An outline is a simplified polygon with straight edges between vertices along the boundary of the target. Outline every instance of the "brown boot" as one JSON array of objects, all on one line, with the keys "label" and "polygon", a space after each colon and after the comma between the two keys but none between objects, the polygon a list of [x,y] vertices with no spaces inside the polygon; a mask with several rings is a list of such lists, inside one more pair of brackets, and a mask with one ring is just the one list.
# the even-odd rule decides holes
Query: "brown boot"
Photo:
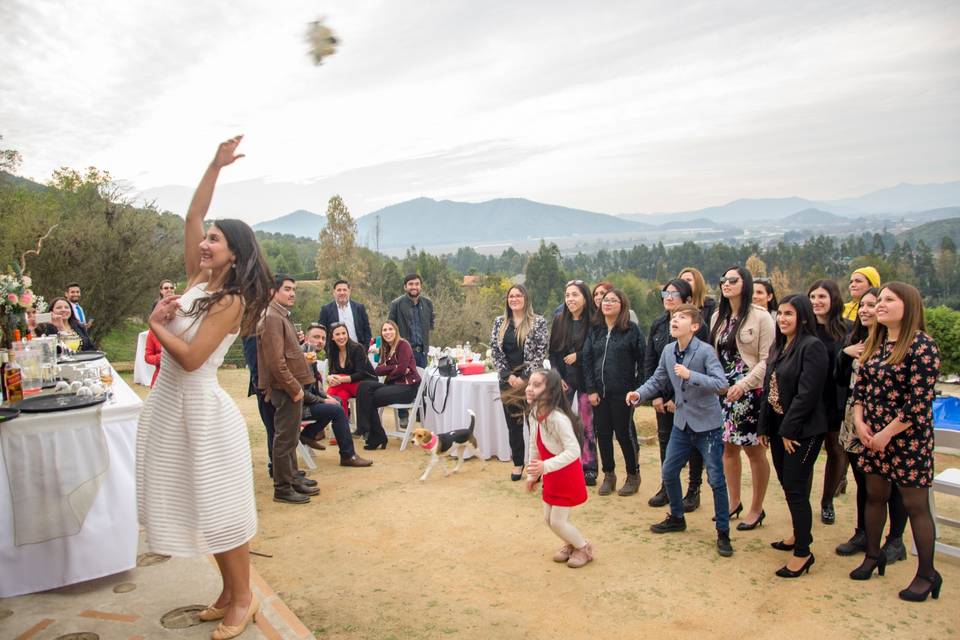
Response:
[{"label": "brown boot", "polygon": [[588,541],[584,546],[579,549],[575,549],[567,561],[567,566],[571,568],[579,568],[594,560],[592,545]]},{"label": "brown boot", "polygon": [[625,483],[618,492],[618,496],[627,496],[636,494],[639,490],[640,484],[641,483],[639,474],[628,474]]},{"label": "brown boot", "polygon": [[615,473],[612,472],[608,473],[604,473],[603,481],[597,494],[602,496],[609,495],[615,490],[617,479]]}]

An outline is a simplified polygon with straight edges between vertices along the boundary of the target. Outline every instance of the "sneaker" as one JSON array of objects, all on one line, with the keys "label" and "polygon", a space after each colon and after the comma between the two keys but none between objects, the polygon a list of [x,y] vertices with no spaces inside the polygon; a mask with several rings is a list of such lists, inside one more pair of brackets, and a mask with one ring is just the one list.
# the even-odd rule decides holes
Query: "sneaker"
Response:
[{"label": "sneaker", "polygon": [[580,568],[594,560],[592,545],[588,541],[582,548],[574,550],[567,561],[567,566],[571,568]]},{"label": "sneaker", "polygon": [[717,543],[716,544],[718,554],[723,557],[730,557],[734,554],[729,535],[729,531],[718,531]]},{"label": "sneaker", "polygon": [[652,532],[660,534],[664,533],[685,531],[686,527],[685,517],[674,517],[672,514],[668,513],[666,517],[662,522],[651,525],[650,528]]}]

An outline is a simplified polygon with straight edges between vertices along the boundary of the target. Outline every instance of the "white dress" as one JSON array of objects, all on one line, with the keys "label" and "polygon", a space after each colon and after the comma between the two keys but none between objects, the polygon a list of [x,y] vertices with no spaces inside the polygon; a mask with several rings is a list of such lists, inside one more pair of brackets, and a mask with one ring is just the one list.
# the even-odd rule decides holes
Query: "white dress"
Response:
[{"label": "white dress", "polygon": [[[149,548],[156,553],[179,556],[194,556],[228,551],[249,541],[256,534],[257,520],[253,488],[252,462],[246,424],[236,404],[218,384],[217,370],[238,334],[228,334],[201,367],[190,373],[185,370],[164,350],[158,378],[144,405],[139,424],[137,443],[137,488],[139,521],[145,529]],[[194,300],[206,294],[204,283],[188,290],[180,299],[180,310],[167,328],[189,343],[193,338],[204,318],[185,317],[183,311],[190,308]]]}]

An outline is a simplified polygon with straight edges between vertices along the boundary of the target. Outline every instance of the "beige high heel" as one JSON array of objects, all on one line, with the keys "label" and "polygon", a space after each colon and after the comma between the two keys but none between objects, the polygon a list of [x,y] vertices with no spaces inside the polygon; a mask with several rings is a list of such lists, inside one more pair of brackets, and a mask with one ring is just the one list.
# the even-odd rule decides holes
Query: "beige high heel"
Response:
[{"label": "beige high heel", "polygon": [[212,640],[229,640],[238,636],[244,632],[251,621],[255,622],[260,606],[260,602],[256,594],[254,593],[246,616],[241,624],[227,626],[221,622],[214,630],[211,635]]},{"label": "beige high heel", "polygon": [[220,620],[225,616],[226,607],[222,608],[217,608],[211,605],[201,611],[198,616],[201,621],[206,622]]}]

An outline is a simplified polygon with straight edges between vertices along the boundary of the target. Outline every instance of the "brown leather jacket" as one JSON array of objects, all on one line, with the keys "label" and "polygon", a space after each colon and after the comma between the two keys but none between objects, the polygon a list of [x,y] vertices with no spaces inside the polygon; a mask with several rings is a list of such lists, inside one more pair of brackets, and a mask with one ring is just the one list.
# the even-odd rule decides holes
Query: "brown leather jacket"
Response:
[{"label": "brown leather jacket", "polygon": [[289,311],[275,302],[271,302],[257,326],[257,344],[258,388],[264,391],[265,398],[269,399],[271,390],[278,389],[285,391],[292,399],[306,386],[315,380],[297,340],[295,329],[289,318]]}]

